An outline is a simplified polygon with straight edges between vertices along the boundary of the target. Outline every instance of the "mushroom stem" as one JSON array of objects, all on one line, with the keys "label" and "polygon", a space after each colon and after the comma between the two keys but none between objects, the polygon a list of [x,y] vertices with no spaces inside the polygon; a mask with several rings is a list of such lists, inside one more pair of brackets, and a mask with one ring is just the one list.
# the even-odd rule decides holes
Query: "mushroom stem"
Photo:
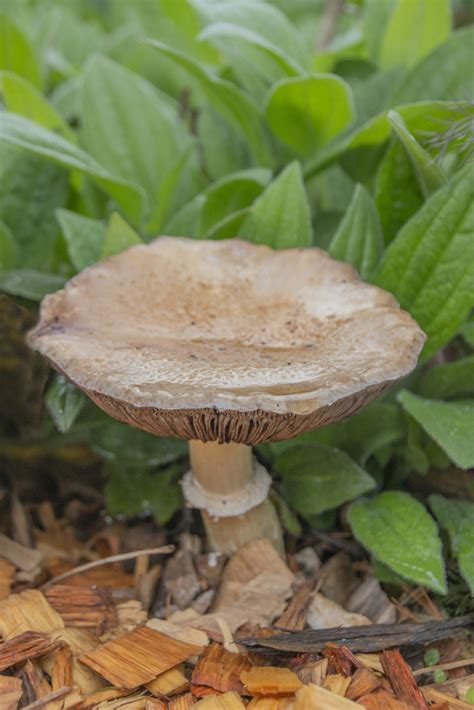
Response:
[{"label": "mushroom stem", "polygon": [[[193,478],[206,493],[225,496],[232,495],[234,499],[252,479],[254,469],[251,447],[241,444],[234,443],[220,444],[216,442],[204,442],[193,440],[188,443]],[[216,517],[202,509],[202,516],[210,547],[215,550],[230,555],[249,540],[264,537],[269,538],[276,549],[283,555],[284,550],[283,537],[279,519],[271,502],[267,499],[262,502],[240,514],[223,517]]]}]

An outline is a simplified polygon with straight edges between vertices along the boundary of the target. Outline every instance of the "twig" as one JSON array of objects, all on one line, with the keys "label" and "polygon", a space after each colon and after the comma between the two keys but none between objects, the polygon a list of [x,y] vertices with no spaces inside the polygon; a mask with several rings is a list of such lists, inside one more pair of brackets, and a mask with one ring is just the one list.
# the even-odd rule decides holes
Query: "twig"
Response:
[{"label": "twig", "polygon": [[129,560],[145,555],[168,554],[174,552],[176,546],[172,545],[167,545],[159,547],[144,549],[113,555],[89,562],[67,571],[47,581],[41,588],[43,589],[71,577],[82,573],[103,565]]},{"label": "twig", "polygon": [[337,24],[338,19],[344,6],[344,0],[327,0],[326,8],[322,17],[320,26],[321,28],[316,41],[315,46],[315,51],[323,51],[330,41],[332,37]]},{"label": "twig", "polygon": [[413,671],[413,676],[419,676],[433,672],[439,670],[450,670],[467,666],[474,665],[474,657],[473,657],[462,660],[454,661],[426,667],[421,668]]},{"label": "twig", "polygon": [[44,696],[29,704],[25,706],[23,706],[23,710],[37,710],[44,707],[51,702],[59,699],[64,697],[71,693],[75,689],[72,687],[67,687],[65,686]]}]

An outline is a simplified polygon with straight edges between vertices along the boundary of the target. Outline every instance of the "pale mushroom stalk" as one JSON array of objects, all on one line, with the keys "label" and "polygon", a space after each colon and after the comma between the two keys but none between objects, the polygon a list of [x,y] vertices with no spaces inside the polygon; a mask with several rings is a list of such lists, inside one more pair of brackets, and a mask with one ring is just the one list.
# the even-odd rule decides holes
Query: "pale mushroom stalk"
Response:
[{"label": "pale mushroom stalk", "polygon": [[[268,499],[254,505],[254,500],[246,500],[246,491],[254,476],[255,466],[251,447],[237,443],[220,444],[216,442],[203,442],[193,439],[189,444],[189,452],[194,484],[200,487],[204,495],[226,501],[229,508],[227,515],[219,517],[202,508],[201,512],[210,547],[221,552],[230,554],[251,539],[266,537],[270,539],[279,552],[284,553],[282,529],[274,507]],[[239,502],[245,507],[250,506],[245,512],[240,512]],[[238,514],[233,514],[233,504],[237,506]],[[238,501],[242,491],[245,500]]]}]

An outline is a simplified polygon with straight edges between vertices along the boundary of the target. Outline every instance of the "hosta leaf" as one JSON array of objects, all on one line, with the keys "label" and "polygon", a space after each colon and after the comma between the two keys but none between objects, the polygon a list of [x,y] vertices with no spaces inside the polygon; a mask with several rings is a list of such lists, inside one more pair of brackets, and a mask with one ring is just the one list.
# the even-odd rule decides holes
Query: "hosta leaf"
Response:
[{"label": "hosta leaf", "polygon": [[206,201],[205,195],[199,194],[192,200],[182,207],[170,220],[165,227],[164,233],[170,236],[176,236],[199,237],[201,230],[201,217],[202,209]]},{"label": "hosta leaf", "polygon": [[474,518],[470,517],[463,521],[460,531],[459,540],[459,555],[458,559],[460,572],[466,581],[471,591],[471,594],[474,595]]},{"label": "hosta leaf", "polygon": [[424,585],[438,593],[446,594],[446,584],[441,545],[436,524],[423,505],[410,495],[402,492],[389,491],[381,494],[369,501],[354,502],[349,509],[349,521],[355,536],[374,556],[378,560],[386,565],[399,575],[415,583]]},{"label": "hosta leaf", "polygon": [[[382,68],[386,68],[402,64],[412,66],[437,46],[445,41],[449,34],[451,22],[450,0],[398,0],[388,22],[381,46],[379,62]],[[384,4],[383,0],[380,4]]]},{"label": "hosta leaf", "polygon": [[266,244],[275,248],[284,248],[300,246],[310,246],[312,239],[310,210],[299,162],[293,162],[288,165],[270,184],[252,206],[250,214],[241,226],[239,234],[249,241]]},{"label": "hosta leaf", "polygon": [[17,248],[12,232],[4,222],[0,220],[0,270],[8,269],[12,268],[16,258]]},{"label": "hosta leaf", "polygon": [[450,183],[432,195],[420,210],[405,225],[386,251],[376,278],[376,283],[394,294],[402,306],[411,313],[429,337],[423,352],[425,360],[455,334],[471,309],[474,298],[474,242],[472,238],[474,227],[474,164],[470,164],[458,173]]},{"label": "hosta leaf", "polygon": [[106,231],[101,253],[101,259],[121,252],[134,245],[142,243],[140,236],[128,224],[118,213],[113,213],[109,221]]},{"label": "hosta leaf", "polygon": [[306,157],[328,142],[350,124],[354,116],[353,103],[350,87],[340,78],[335,75],[321,74],[282,80],[275,85],[267,100],[265,109],[267,122],[276,136],[296,151]]},{"label": "hosta leaf", "polygon": [[457,557],[459,551],[459,547],[461,527],[466,519],[470,519],[474,526],[474,503],[466,500],[450,499],[438,494],[429,495],[429,504],[439,524],[439,526],[447,531],[453,556]]},{"label": "hosta leaf", "polygon": [[351,263],[357,270],[362,278],[366,280],[371,276],[379,262],[383,252],[383,238],[378,215],[370,195],[362,185],[358,184],[355,188],[351,202],[329,246],[328,251],[334,258]]},{"label": "hosta leaf", "polygon": [[75,269],[79,271],[94,263],[99,259],[105,234],[105,229],[104,225],[101,221],[89,218],[65,209],[59,209],[56,214],[57,218],[62,230],[70,260]]},{"label": "hosta leaf", "polygon": [[34,301],[40,301],[46,295],[59,289],[64,285],[65,281],[64,277],[56,274],[45,273],[29,269],[8,270],[0,271],[0,290],[8,294],[25,298]]},{"label": "hosta leaf", "polygon": [[85,404],[85,395],[61,375],[56,375],[52,383],[47,392],[45,399],[46,406],[58,430],[62,433],[68,432]]},{"label": "hosta leaf", "polygon": [[457,397],[461,397],[474,396],[474,354],[452,362],[444,363],[428,368],[416,385],[416,392],[424,397],[436,399],[447,399]]},{"label": "hosta leaf", "polygon": [[474,439],[472,435],[474,428],[474,401],[452,402],[446,402],[422,398],[404,389],[397,397],[404,408],[422,427],[446,453],[457,466],[466,469],[474,466]]},{"label": "hosta leaf", "polygon": [[23,77],[36,86],[40,86],[41,81],[39,68],[31,46],[27,38],[10,17],[4,13],[0,13],[0,69],[8,70]]},{"label": "hosta leaf", "polygon": [[43,156],[67,168],[78,170],[90,176],[120,204],[123,208],[134,220],[138,220],[141,215],[143,197],[138,187],[112,175],[88,154],[69,141],[29,120],[15,114],[4,112],[0,124],[0,140],[20,147],[36,155]]},{"label": "hosta leaf", "polygon": [[293,446],[277,456],[274,462],[274,468],[282,476],[282,489],[284,497],[293,508],[304,516],[312,516],[337,507],[343,503],[371,490],[376,486],[374,480],[345,453],[339,450],[319,444]]}]

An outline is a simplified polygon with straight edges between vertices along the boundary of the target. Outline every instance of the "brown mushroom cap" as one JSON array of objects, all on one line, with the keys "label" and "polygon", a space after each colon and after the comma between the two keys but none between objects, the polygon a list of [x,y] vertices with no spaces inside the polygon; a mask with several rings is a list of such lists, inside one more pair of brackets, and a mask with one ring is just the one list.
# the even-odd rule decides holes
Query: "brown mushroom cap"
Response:
[{"label": "brown mushroom cap", "polygon": [[277,250],[239,240],[209,241],[162,236],[148,245],[139,245],[86,269],[68,282],[64,289],[43,299],[40,323],[30,334],[29,342],[113,417],[158,435],[253,444],[264,441],[284,439],[335,421],[353,413],[415,367],[425,337],[415,321],[403,310],[389,293],[361,281],[351,266],[334,260],[318,248]]}]

